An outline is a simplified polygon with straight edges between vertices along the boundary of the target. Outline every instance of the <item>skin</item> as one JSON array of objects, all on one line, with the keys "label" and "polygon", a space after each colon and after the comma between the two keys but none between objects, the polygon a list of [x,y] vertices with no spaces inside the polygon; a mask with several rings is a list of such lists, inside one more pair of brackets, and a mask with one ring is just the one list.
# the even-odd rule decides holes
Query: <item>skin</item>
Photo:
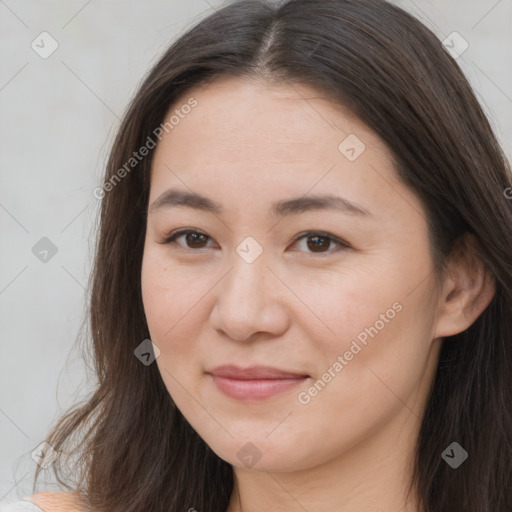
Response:
[{"label": "skin", "polygon": [[[159,141],[152,166],[149,208],[141,279],[144,305],[151,338],[161,352],[156,361],[167,389],[184,416],[215,453],[233,465],[236,478],[228,512],[276,511],[403,512],[418,511],[404,499],[412,469],[413,450],[436,367],[443,338],[468,328],[489,303],[494,293],[492,282],[469,244],[460,249],[442,279],[433,272],[425,212],[415,194],[397,179],[390,152],[379,137],[346,110],[305,85],[270,84],[260,79],[228,78],[188,91],[169,112],[193,96],[199,104]],[[249,402],[232,399],[219,391],[205,371],[229,363],[242,366],[269,365],[310,375],[301,385],[264,400]],[[367,217],[331,210],[311,211],[279,219],[269,213],[273,201],[326,192],[344,197],[371,211]],[[221,215],[183,207],[150,208],[169,187],[199,193],[221,203],[225,210]],[[397,303],[402,307],[384,325],[338,373],[332,365],[349,350],[353,340]],[[337,147],[351,133],[366,145],[360,156],[351,162]],[[317,253],[310,238],[294,239],[305,231],[320,231],[347,242],[348,249],[324,239]],[[250,264],[235,249],[250,235],[262,247],[262,253]],[[298,400],[330,369],[336,375],[305,405]],[[180,227],[206,234],[204,239],[181,236],[170,245],[161,242]],[[236,455],[249,442],[249,454],[262,456],[255,465]]]}]

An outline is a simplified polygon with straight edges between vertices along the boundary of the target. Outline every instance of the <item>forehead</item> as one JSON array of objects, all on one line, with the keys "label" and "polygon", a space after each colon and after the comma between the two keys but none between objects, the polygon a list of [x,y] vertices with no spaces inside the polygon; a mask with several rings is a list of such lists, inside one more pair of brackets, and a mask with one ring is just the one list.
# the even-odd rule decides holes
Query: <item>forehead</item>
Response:
[{"label": "forehead", "polygon": [[179,121],[162,139],[157,146],[152,168],[150,203],[167,188],[176,186],[214,197],[220,202],[238,202],[240,207],[251,197],[257,198],[260,204],[267,199],[269,203],[288,197],[316,193],[334,193],[364,205],[371,211],[388,208],[397,209],[397,200],[405,203],[402,208],[421,208],[416,200],[398,179],[394,170],[392,155],[382,140],[348,110],[309,86],[296,84],[270,84],[262,80],[229,77],[188,90],[172,106],[166,114],[166,119],[193,98],[198,104],[186,114],[182,114]]},{"label": "forehead", "polygon": [[172,130],[176,145],[180,142],[180,135],[187,137],[191,129],[215,143],[215,151],[234,153],[235,157],[237,148],[251,147],[255,157],[267,156],[276,150],[278,155],[285,155],[284,146],[293,146],[294,151],[321,149],[335,156],[339,156],[339,142],[349,135],[356,135],[375,151],[379,151],[382,158],[392,158],[383,142],[371,129],[367,127],[347,108],[307,85],[294,83],[270,83],[262,79],[243,77],[219,78],[206,86],[201,85],[188,90],[177,99],[168,111],[166,119],[193,97],[198,104],[189,115],[184,116]]}]

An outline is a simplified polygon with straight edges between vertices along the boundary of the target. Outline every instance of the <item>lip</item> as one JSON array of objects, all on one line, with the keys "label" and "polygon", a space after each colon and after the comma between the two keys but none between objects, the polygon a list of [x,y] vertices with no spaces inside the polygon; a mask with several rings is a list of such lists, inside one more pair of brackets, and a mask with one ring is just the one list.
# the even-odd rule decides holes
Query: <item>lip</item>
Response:
[{"label": "lip", "polygon": [[218,367],[211,371],[207,372],[212,378],[217,388],[222,392],[228,396],[240,400],[262,400],[291,389],[310,377],[309,375],[267,366],[255,366],[244,368],[231,365],[224,365]]},{"label": "lip", "polygon": [[290,371],[268,366],[254,366],[243,368],[233,365],[223,365],[217,367],[212,370],[206,372],[215,376],[232,379],[243,380],[254,380],[277,379],[294,379],[308,377],[310,376],[304,373]]}]

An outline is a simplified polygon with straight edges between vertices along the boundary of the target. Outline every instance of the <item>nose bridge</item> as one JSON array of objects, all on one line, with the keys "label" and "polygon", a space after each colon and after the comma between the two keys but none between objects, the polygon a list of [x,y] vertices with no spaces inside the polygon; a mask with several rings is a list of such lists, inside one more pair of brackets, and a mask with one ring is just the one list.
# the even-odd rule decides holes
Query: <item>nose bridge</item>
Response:
[{"label": "nose bridge", "polygon": [[284,327],[286,315],[276,300],[275,292],[277,283],[271,283],[275,278],[267,267],[269,263],[266,252],[260,244],[252,237],[247,237],[236,247],[234,252],[229,255],[228,262],[231,269],[219,285],[216,302],[212,316],[214,327],[222,330],[230,337],[241,340],[246,339],[256,332],[266,331],[275,334]]},{"label": "nose bridge", "polygon": [[239,243],[234,252],[229,259],[232,269],[229,275],[226,285],[227,291],[233,300],[242,299],[236,305],[254,309],[261,299],[260,294],[267,295],[265,288],[265,283],[268,283],[268,275],[269,271],[266,267],[268,263],[267,252],[263,250],[263,246],[252,237],[246,237],[243,241]]}]

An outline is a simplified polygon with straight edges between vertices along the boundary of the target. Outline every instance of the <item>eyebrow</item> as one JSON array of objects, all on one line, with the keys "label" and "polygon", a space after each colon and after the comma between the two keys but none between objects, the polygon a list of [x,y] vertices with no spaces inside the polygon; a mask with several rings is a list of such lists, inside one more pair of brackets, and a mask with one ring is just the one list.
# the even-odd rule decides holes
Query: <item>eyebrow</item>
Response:
[{"label": "eyebrow", "polygon": [[[282,217],[301,214],[307,212],[317,210],[323,210],[340,211],[346,214],[370,217],[373,216],[370,211],[358,204],[345,198],[329,194],[324,195],[310,195],[278,201],[272,204],[270,212],[273,216]],[[176,189],[168,189],[157,198],[151,205],[149,209],[151,213],[163,208],[182,207],[195,209],[218,215],[222,215],[224,209],[221,204],[209,198],[194,192],[183,191]]]}]

